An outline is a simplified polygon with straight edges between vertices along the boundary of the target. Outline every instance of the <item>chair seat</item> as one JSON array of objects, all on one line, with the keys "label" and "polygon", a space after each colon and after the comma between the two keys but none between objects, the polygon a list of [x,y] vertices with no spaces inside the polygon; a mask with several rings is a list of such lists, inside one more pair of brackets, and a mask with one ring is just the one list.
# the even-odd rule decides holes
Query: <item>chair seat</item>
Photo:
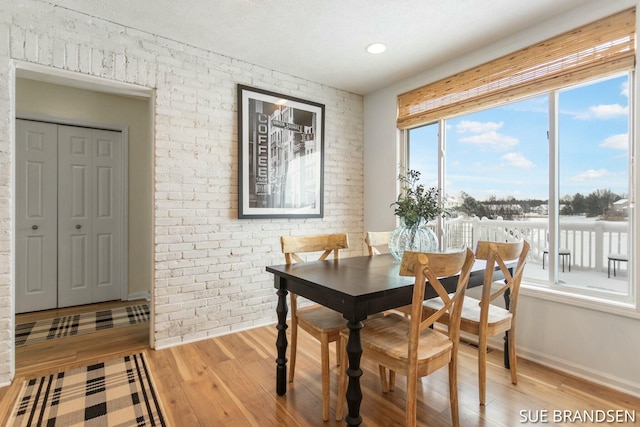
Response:
[{"label": "chair seat", "polygon": [[341,314],[335,311],[320,305],[314,305],[297,310],[297,313],[299,326],[310,332],[309,328],[318,333],[325,333],[337,336],[340,330],[345,328],[347,322]]},{"label": "chair seat", "polygon": [[620,261],[624,261],[628,262],[628,255],[624,254],[617,253],[613,253],[608,255],[608,259],[611,260]]},{"label": "chair seat", "polygon": [[[558,255],[571,255],[571,251],[570,249],[560,248],[558,251]],[[549,253],[549,249],[545,249],[543,252],[544,254],[548,254]]]},{"label": "chair seat", "polygon": [[[475,335],[479,335],[480,313],[480,300],[465,295],[462,308],[461,330]],[[501,307],[494,305],[489,305],[489,309],[487,331],[488,336],[493,336],[510,329],[512,314],[507,310]],[[424,312],[423,316],[427,316],[438,310],[442,307],[442,300],[438,298],[434,299],[423,302]],[[444,323],[448,322],[448,314],[445,314],[438,320]]]},{"label": "chair seat", "polygon": [[[396,313],[391,313],[386,316],[370,319],[360,331],[361,340],[363,344],[363,352],[368,354],[375,353],[384,356],[386,366],[402,375],[406,375],[407,357],[407,337],[409,333],[410,319]],[[420,376],[426,375],[449,363],[453,344],[446,334],[431,329],[425,329],[420,336],[418,351],[418,371]],[[344,329],[339,333],[344,339],[348,339],[349,329]]]}]

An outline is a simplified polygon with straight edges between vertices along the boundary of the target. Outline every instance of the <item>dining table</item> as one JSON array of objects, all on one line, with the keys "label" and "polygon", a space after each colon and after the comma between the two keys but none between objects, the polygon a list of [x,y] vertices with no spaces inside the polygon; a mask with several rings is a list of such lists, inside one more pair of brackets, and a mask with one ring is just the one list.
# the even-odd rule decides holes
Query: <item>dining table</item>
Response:
[{"label": "dining table", "polygon": [[[359,426],[362,422],[360,407],[363,398],[360,385],[360,378],[363,373],[360,366],[363,347],[360,338],[360,329],[364,327],[363,321],[369,316],[411,304],[413,291],[414,276],[399,276],[400,263],[390,253],[374,256],[363,256],[299,263],[267,266],[266,271],[273,274],[277,297],[276,312],[277,316],[276,361],[276,391],[279,396],[285,395],[287,386],[287,361],[286,352],[288,343],[286,334],[288,309],[287,294],[291,292],[343,314],[349,333],[347,348],[349,365],[346,369],[349,381],[346,396],[348,407],[348,413],[345,420],[349,426]],[[475,260],[469,279],[468,287],[482,286],[486,261]],[[440,279],[448,292],[455,292],[458,275]],[[432,287],[426,286],[425,300],[437,296]],[[494,280],[505,279],[499,268],[494,275]],[[508,294],[505,299],[508,308]],[[505,340],[505,350],[508,344]]]}]

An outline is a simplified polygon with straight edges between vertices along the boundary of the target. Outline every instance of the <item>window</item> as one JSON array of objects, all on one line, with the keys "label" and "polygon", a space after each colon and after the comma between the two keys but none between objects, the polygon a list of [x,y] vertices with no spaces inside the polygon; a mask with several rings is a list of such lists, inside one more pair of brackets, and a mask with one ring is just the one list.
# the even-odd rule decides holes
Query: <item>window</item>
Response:
[{"label": "window", "polygon": [[638,246],[629,233],[635,229],[633,203],[638,177],[633,170],[634,122],[628,114],[633,101],[628,94],[636,56],[636,9],[630,8],[440,80],[399,95],[397,127],[406,132],[408,166],[421,170],[414,144],[429,144],[427,134],[438,127],[440,150],[433,150],[428,161],[436,162],[446,205],[465,217],[448,219],[440,229],[442,242],[451,247],[462,243],[471,244],[480,239],[527,238],[532,245],[528,265],[526,281],[538,287],[603,300],[640,303],[633,280],[635,263],[632,255]]},{"label": "window", "polygon": [[558,93],[557,104],[558,130],[557,148],[558,152],[559,226],[556,237],[560,247],[571,251],[572,262],[578,270],[607,272],[607,277],[592,276],[583,280],[578,280],[577,275],[562,275],[567,285],[624,295],[629,295],[628,263],[620,263],[618,275],[609,274],[609,254],[629,254],[629,193],[629,80],[628,75],[563,90]]},{"label": "window", "polygon": [[[470,246],[480,239],[525,238],[532,244],[524,281],[536,286],[609,299],[623,300],[631,295],[630,270],[635,266],[630,256],[628,262],[617,262],[615,275],[609,272],[609,253],[630,254],[630,220],[629,211],[630,177],[629,144],[629,72],[608,79],[596,80],[518,101],[407,130],[409,167],[422,172],[422,183],[429,186],[438,184],[438,174],[443,173],[441,190],[452,217],[445,221],[443,243],[448,247],[458,247],[461,242]],[[444,136],[443,149],[439,159],[438,140],[441,125]]]},{"label": "window", "polygon": [[414,169],[421,172],[420,182],[427,188],[434,187],[439,187],[438,149],[438,124],[432,124],[414,129],[408,136],[408,152],[410,169]]}]

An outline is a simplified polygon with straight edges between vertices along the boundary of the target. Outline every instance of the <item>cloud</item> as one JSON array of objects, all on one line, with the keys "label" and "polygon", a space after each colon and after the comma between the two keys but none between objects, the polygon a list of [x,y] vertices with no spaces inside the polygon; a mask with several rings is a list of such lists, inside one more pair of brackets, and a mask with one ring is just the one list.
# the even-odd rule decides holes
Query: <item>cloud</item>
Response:
[{"label": "cloud", "polygon": [[486,133],[460,138],[461,142],[480,145],[496,150],[506,150],[518,145],[519,142],[517,138],[512,137],[495,132],[486,132]]},{"label": "cloud", "polygon": [[457,124],[456,129],[458,133],[465,133],[469,132],[474,133],[483,133],[492,131],[496,131],[504,126],[504,122],[483,122],[464,120]]},{"label": "cloud", "polygon": [[628,80],[625,80],[621,85],[621,95],[622,95],[628,98],[629,96],[629,84]]},{"label": "cloud", "polygon": [[609,119],[613,118],[624,117],[628,115],[628,106],[623,106],[619,104],[600,104],[602,105],[591,106],[588,111],[575,114],[575,118],[580,120],[601,119]]},{"label": "cloud", "polygon": [[499,151],[507,150],[519,144],[519,139],[499,133],[498,130],[505,124],[502,122],[489,122],[467,121],[461,121],[456,127],[457,132],[463,134],[471,134],[468,136],[461,137],[458,141],[485,147]]},{"label": "cloud", "polygon": [[611,148],[621,150],[628,150],[628,134],[616,134],[618,135],[613,135],[606,138],[600,145],[600,147],[607,148]]},{"label": "cloud", "polygon": [[509,166],[524,169],[530,169],[535,167],[534,163],[519,153],[515,153],[511,152],[504,155],[500,158]]},{"label": "cloud", "polygon": [[600,179],[611,174],[605,169],[593,170],[595,169],[591,169],[580,173],[570,178],[570,181],[575,182],[582,182],[591,180],[596,179]]}]

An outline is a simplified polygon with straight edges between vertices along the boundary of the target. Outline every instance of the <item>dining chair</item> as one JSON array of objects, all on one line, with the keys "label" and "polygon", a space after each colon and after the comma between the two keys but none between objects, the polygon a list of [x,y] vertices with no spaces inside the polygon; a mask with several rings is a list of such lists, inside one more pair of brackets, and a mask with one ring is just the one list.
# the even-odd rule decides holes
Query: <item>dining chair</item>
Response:
[{"label": "dining chair", "polygon": [[[459,426],[457,387],[457,354],[459,338],[459,325],[462,303],[474,260],[473,252],[467,248],[458,252],[440,253],[424,253],[405,251],[401,262],[399,274],[403,276],[413,276],[415,280],[412,297],[412,309],[410,318],[395,313],[369,320],[359,333],[362,345],[362,358],[369,359],[386,369],[396,372],[407,377],[405,426],[415,426],[417,421],[417,391],[418,379],[448,365],[449,371],[449,390],[452,421],[454,426]],[[442,308],[424,320],[421,317],[423,300],[427,283],[433,288],[442,301]],[[342,420],[347,383],[346,368],[340,371],[336,419]],[[445,313],[450,313],[451,321],[447,333],[428,328]],[[455,294],[449,295],[438,278],[452,276],[459,273]],[[340,333],[340,346],[343,360],[347,360],[347,342],[349,338],[349,329],[343,329]],[[390,390],[383,382],[383,392],[387,394]]]},{"label": "dining chair", "polygon": [[386,246],[387,250],[382,249],[386,252],[388,252],[388,244],[392,231],[374,232],[370,231],[366,233],[365,239],[365,243],[367,244],[369,256],[379,255],[382,254],[381,248]]},{"label": "dining chair", "polygon": [[[481,299],[465,296],[460,324],[461,331],[478,336],[478,356],[479,398],[481,406],[486,403],[486,383],[487,341],[488,337],[506,333],[508,342],[508,357],[512,383],[517,385],[516,338],[516,315],[519,291],[527,255],[531,246],[527,241],[523,240],[517,242],[499,242],[479,241],[476,248],[475,255],[476,260],[486,260]],[[430,316],[434,313],[440,312],[441,304],[435,300],[424,301],[423,308],[423,316]],[[509,304],[508,308],[503,308],[490,302],[508,292]],[[493,281],[496,264],[505,277],[505,281]],[[507,262],[517,260],[513,274],[508,266]],[[446,314],[440,318],[438,322],[446,324],[450,321]]]},{"label": "dining chair", "polygon": [[[338,345],[339,331],[345,327],[346,321],[341,314],[318,304],[298,309],[296,295],[290,291],[291,339],[289,363],[289,383],[294,380],[296,361],[298,327],[307,332],[321,343],[322,409],[323,420],[328,422],[330,409],[330,380],[329,357],[329,343],[336,342],[336,352],[337,364],[340,365],[340,354]],[[334,259],[339,259],[339,250],[348,248],[348,234],[328,234],[326,235],[304,236],[281,236],[281,245],[285,258],[286,264],[298,263],[306,261],[299,254],[316,252],[322,252],[318,260],[324,260],[332,254]]]},{"label": "dining chair", "polygon": [[[387,247],[387,253],[388,251],[388,243],[393,231],[377,232],[372,232],[370,231],[366,233],[365,239],[365,243],[367,244],[369,256],[381,255],[382,253],[381,248]],[[394,311],[402,313],[405,317],[409,317],[411,310],[411,304],[406,306],[400,307],[394,309],[388,312]],[[389,375],[393,375],[392,373]]]}]

